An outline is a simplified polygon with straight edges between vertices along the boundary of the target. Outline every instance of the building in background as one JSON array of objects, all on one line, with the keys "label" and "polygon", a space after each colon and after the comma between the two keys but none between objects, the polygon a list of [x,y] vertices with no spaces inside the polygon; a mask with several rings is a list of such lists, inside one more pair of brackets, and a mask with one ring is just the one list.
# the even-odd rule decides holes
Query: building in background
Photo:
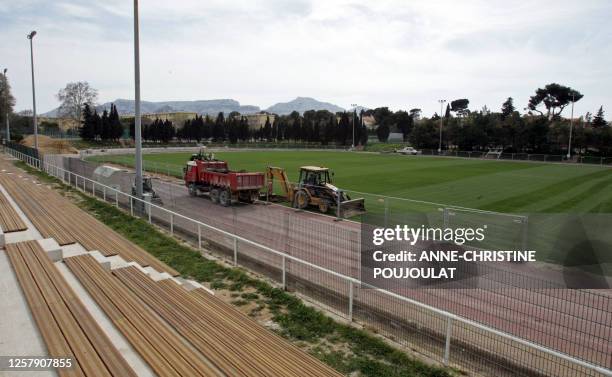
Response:
[{"label": "building in background", "polygon": [[276,115],[264,112],[252,114],[237,115],[238,118],[242,117],[246,118],[249,126],[249,130],[258,130],[265,126],[266,120],[269,119],[270,124],[273,125],[275,120]]},{"label": "building in background", "polygon": [[[183,127],[185,121],[194,119],[198,114],[194,112],[164,112],[162,113],[150,113],[141,115],[143,124],[149,124],[153,123],[157,119],[164,121],[168,120],[173,123],[174,128],[178,129]],[[127,123],[134,118],[134,115],[121,115],[120,117],[122,121]]]}]

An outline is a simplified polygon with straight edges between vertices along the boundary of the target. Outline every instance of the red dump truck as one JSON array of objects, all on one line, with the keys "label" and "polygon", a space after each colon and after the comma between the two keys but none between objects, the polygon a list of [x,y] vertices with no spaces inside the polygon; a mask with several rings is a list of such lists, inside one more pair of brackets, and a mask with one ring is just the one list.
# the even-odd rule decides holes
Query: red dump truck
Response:
[{"label": "red dump truck", "polygon": [[184,169],[184,180],[191,196],[196,196],[207,193],[213,203],[218,203],[224,206],[230,206],[233,201],[240,201],[250,203],[254,202],[259,196],[260,189],[264,187],[264,182],[265,176],[263,172],[238,172],[229,170],[227,162],[223,161],[217,160],[210,154],[194,154]]}]

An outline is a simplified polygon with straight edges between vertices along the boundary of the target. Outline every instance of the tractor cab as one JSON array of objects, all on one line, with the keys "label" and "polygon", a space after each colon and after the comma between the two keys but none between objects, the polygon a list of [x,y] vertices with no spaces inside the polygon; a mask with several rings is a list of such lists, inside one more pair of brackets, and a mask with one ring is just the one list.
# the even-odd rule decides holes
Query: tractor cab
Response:
[{"label": "tractor cab", "polygon": [[304,166],[300,168],[299,183],[304,186],[325,186],[332,183],[330,175],[330,172],[328,168],[312,166]]},{"label": "tractor cab", "polygon": [[143,191],[144,193],[148,193],[153,192],[152,178],[149,176],[144,175],[142,179],[143,179]]},{"label": "tractor cab", "polygon": [[[155,204],[162,205],[163,203],[161,197],[157,194],[153,188],[152,177],[148,175],[144,175],[142,178],[142,191],[145,196],[150,196],[151,202]],[[132,195],[135,196],[137,192],[135,184],[132,184]]]}]

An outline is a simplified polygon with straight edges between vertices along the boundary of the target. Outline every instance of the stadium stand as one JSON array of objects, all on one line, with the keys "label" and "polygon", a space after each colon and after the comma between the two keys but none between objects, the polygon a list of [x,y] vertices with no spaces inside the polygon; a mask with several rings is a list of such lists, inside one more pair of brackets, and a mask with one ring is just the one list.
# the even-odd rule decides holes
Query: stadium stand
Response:
[{"label": "stadium stand", "polygon": [[136,375],[89,313],[36,241],[28,241],[6,245],[6,252],[28,303],[35,321],[51,356],[64,358],[71,357],[74,363],[72,368],[58,369],[59,376],[123,376],[128,377]]},{"label": "stadium stand", "polygon": [[64,198],[59,194],[47,186],[38,184],[20,175],[7,164],[0,174],[0,183],[11,196],[42,235],[47,238],[54,238],[61,245],[67,245],[78,242],[89,251],[98,250],[105,256],[118,255],[127,261],[133,261],[143,266],[150,266],[160,272],[166,272],[173,276],[179,276],[178,272],[152,256],[144,250],[128,241],[120,235]]},{"label": "stadium stand", "polygon": [[0,192],[0,227],[4,233],[20,231],[26,230],[27,228],[26,224],[23,221],[9,202],[5,195]]}]

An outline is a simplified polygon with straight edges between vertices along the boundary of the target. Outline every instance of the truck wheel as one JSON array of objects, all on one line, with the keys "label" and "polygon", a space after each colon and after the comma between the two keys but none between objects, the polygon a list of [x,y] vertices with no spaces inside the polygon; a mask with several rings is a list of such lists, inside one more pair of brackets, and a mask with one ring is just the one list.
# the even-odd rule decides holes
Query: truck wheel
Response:
[{"label": "truck wheel", "polygon": [[231,205],[231,194],[228,190],[224,190],[220,192],[219,197],[219,201],[221,205],[226,207]]},{"label": "truck wheel", "polygon": [[197,196],[197,189],[195,185],[196,184],[190,184],[188,188],[190,197],[191,196]]},{"label": "truck wheel", "polygon": [[329,211],[330,205],[328,201],[326,200],[322,200],[319,204],[319,211],[322,213],[326,213]]},{"label": "truck wheel", "polygon": [[216,204],[217,203],[219,202],[219,198],[220,194],[218,189],[214,188],[210,190],[210,198],[212,202]]},{"label": "truck wheel", "polygon": [[294,199],[294,207],[299,209],[303,209],[307,208],[309,203],[309,199],[308,195],[305,191],[301,190],[296,193]]}]

